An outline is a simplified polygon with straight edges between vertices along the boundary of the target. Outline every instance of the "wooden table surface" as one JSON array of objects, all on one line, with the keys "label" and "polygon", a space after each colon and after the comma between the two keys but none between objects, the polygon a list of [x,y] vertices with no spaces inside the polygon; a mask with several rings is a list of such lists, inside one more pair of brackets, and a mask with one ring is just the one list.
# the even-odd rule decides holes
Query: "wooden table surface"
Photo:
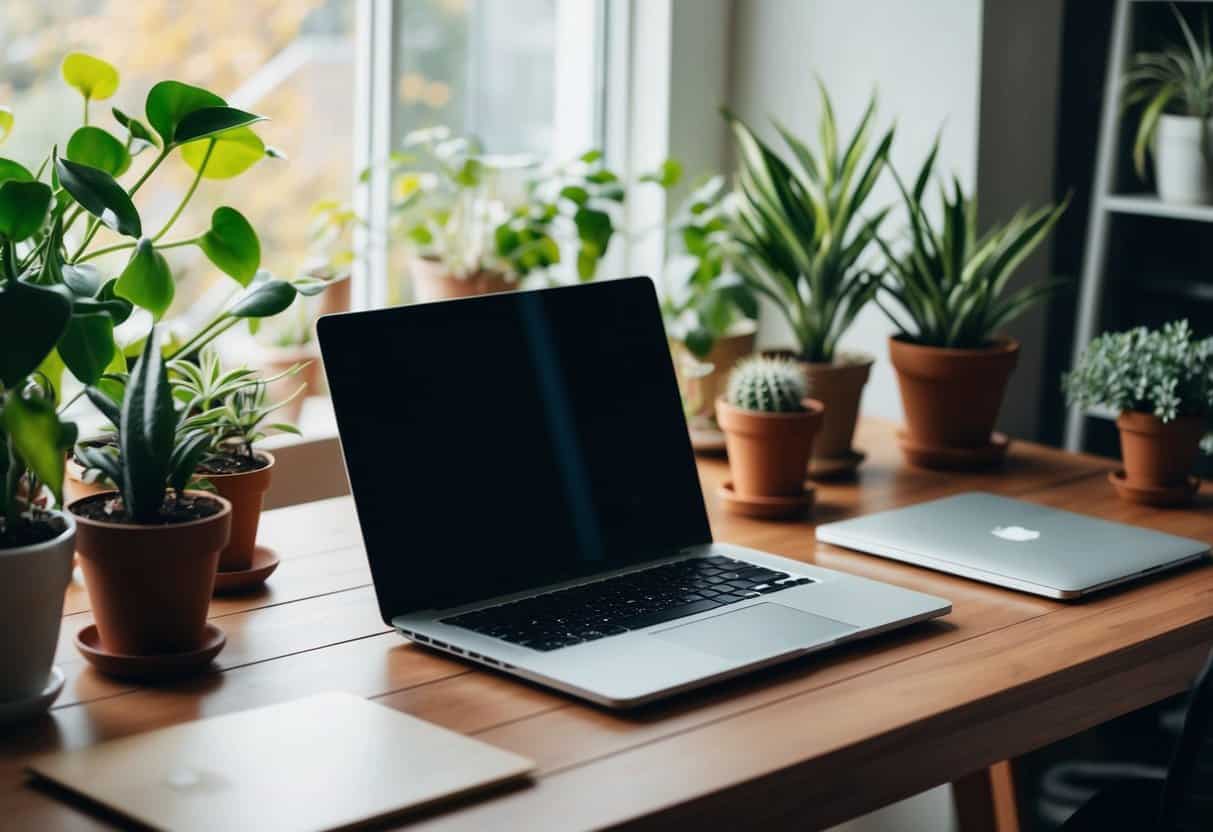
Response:
[{"label": "wooden table surface", "polygon": [[[630,713],[609,712],[521,681],[481,670],[412,645],[380,621],[351,502],[344,497],[266,513],[261,540],[277,549],[284,561],[264,593],[213,602],[210,617],[228,633],[228,643],[211,674],[158,688],[108,680],[90,669],[71,644],[76,632],[91,621],[87,596],[78,582],[69,589],[57,663],[67,675],[66,688],[49,716],[0,737],[0,827],[7,829],[108,829],[102,818],[28,784],[22,763],[34,751],[78,747],[166,725],[288,700],[323,690],[347,690],[535,759],[535,781],[485,799],[413,819],[423,829],[573,829],[622,825],[669,828],[820,828],[961,777],[1184,690],[1213,644],[1213,567],[1197,566],[1076,603],[1056,602],[817,544],[810,523],[769,523],[728,516],[718,509],[713,492],[728,470],[722,461],[703,461],[700,467],[715,538],[949,598],[955,610],[946,617],[744,677]],[[818,487],[817,523],[975,489],[1199,538],[1213,540],[1213,491],[1203,491],[1194,507],[1161,511],[1121,502],[1105,479],[1111,461],[1015,442],[1005,468],[989,474],[946,474],[903,466],[890,424],[865,419],[855,444],[869,455],[856,482]]]}]

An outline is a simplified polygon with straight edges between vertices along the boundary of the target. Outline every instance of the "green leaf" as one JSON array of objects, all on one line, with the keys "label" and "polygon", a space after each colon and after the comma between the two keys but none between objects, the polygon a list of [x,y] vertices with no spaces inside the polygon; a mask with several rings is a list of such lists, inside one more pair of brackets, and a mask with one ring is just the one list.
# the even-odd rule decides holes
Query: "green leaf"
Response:
[{"label": "green leaf", "polygon": [[[196,172],[201,169],[204,159],[207,163],[202,177],[209,179],[228,179],[240,174],[265,157],[265,147],[261,139],[249,128],[238,128],[213,137],[184,144],[181,148],[182,159]],[[207,158],[207,150],[212,141],[215,145]]]},{"label": "green leaf", "polygon": [[684,334],[683,343],[690,352],[699,359],[705,358],[714,346],[715,339],[711,333],[700,327],[696,327]]},{"label": "green leaf", "polygon": [[226,102],[218,96],[204,89],[175,81],[163,81],[156,84],[149,90],[145,104],[146,120],[160,136],[166,146],[175,144],[177,130],[182,121],[192,113],[207,108],[226,107]]},{"label": "green leaf", "polygon": [[130,157],[123,143],[103,129],[93,126],[84,126],[77,129],[70,138],[64,155],[72,161],[105,171],[112,176],[119,176],[129,167]]},{"label": "green leaf", "polygon": [[45,398],[26,397],[13,390],[5,400],[2,415],[4,428],[14,448],[31,472],[52,491],[57,501],[61,503],[66,451],[75,442],[76,430],[74,425],[60,422],[53,402]]},{"label": "green leaf", "polygon": [[34,177],[30,171],[20,164],[12,160],[4,158],[0,158],[0,183],[11,180],[27,182],[33,181]]},{"label": "green leaf", "polygon": [[582,206],[589,198],[589,193],[585,188],[575,185],[568,185],[561,189],[559,193],[560,196],[571,201],[578,206]]},{"label": "green leaf", "polygon": [[610,217],[607,213],[586,208],[581,208],[574,215],[574,220],[578,233],[579,239],[584,243],[591,243],[597,248],[599,255],[605,252],[613,233],[613,225]]},{"label": "green leaf", "polygon": [[79,298],[91,298],[96,296],[102,285],[103,281],[99,270],[93,265],[89,263],[81,263],[77,264],[63,264],[62,269],[63,283]]},{"label": "green leaf", "polygon": [[74,52],[65,56],[61,65],[61,75],[68,84],[78,90],[86,100],[102,100],[110,98],[115,92],[119,84],[119,75],[115,67],[105,61],[81,52]]},{"label": "green leaf", "polygon": [[58,352],[68,369],[81,382],[86,385],[96,384],[113,358],[115,347],[113,332],[114,321],[110,315],[102,312],[94,312],[86,314],[74,314],[57,345]]},{"label": "green leaf", "polygon": [[155,248],[151,239],[140,240],[114,287],[114,293],[151,312],[155,320],[159,320],[171,304],[176,291],[171,271],[164,257]]},{"label": "green leaf", "polygon": [[159,146],[159,139],[140,121],[136,118],[132,117],[115,107],[111,109],[112,115],[128,132],[133,140],[157,147]]},{"label": "green leaf", "polygon": [[601,150],[594,149],[584,153],[579,157],[581,161],[588,164],[592,164],[602,159],[603,155]]},{"label": "green leaf", "polygon": [[682,164],[675,159],[670,158],[663,161],[656,171],[641,176],[639,181],[656,183],[666,190],[673,187],[682,179]]},{"label": "green leaf", "polygon": [[122,494],[128,511],[137,524],[156,520],[164,496],[174,444],[177,418],[157,332],[153,327],[128,381],[121,408],[119,428],[119,442],[123,458]]},{"label": "green leaf", "polygon": [[182,144],[205,138],[215,136],[265,120],[265,117],[228,106],[211,106],[194,110],[183,117],[177,125],[174,137],[175,143]]},{"label": "green leaf", "polygon": [[65,289],[31,285],[21,280],[10,280],[0,284],[0,331],[3,335],[4,347],[0,352],[0,383],[9,388],[15,387],[43,362],[68,324],[72,306],[69,295]]},{"label": "green leaf", "polygon": [[452,178],[458,184],[467,187],[473,187],[479,184],[482,178],[483,166],[479,159],[473,158],[468,158],[454,174]]},{"label": "green leaf", "polygon": [[227,313],[237,318],[264,318],[279,314],[291,306],[297,294],[295,287],[285,280],[270,278],[255,283],[238,298]]},{"label": "green leaf", "polygon": [[244,286],[248,286],[259,268],[261,254],[259,240],[253,228],[243,216],[233,208],[222,206],[213,211],[210,229],[198,239],[198,245],[214,265]]},{"label": "green leaf", "polygon": [[0,184],[0,236],[14,242],[19,242],[32,236],[43,226],[52,200],[52,191],[45,183],[11,179]]},{"label": "green leaf", "polygon": [[106,172],[90,166],[79,164],[68,159],[58,158],[55,164],[55,170],[64,189],[86,210],[98,218],[104,225],[128,237],[138,238],[142,232],[140,216],[126,191]]},{"label": "green leaf", "polygon": [[14,116],[11,108],[4,106],[0,106],[0,143],[2,143],[10,136],[14,123]]}]

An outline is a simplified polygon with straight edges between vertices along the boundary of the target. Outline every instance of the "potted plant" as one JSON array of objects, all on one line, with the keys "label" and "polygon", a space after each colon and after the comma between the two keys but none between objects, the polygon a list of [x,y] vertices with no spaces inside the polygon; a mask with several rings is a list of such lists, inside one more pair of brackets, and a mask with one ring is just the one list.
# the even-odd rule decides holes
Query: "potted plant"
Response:
[{"label": "potted plant", "polygon": [[825,404],[825,421],[815,449],[814,470],[825,474],[852,471],[863,457],[851,447],[860,399],[873,361],[871,356],[841,351],[840,340],[861,309],[872,299],[878,285],[860,263],[888,209],[864,218],[860,213],[884,165],[893,137],[892,128],[882,136],[874,151],[868,152],[876,103],[870,102],[855,131],[844,145],[840,142],[829,97],[822,87],[821,146],[814,151],[784,128],[778,128],[795,161],[786,161],[742,122],[726,114],[737,141],[739,158],[737,236],[743,254],[734,261],[740,274],[755,292],[770,299],[786,318],[796,342],[795,358],[801,361],[811,395]]},{"label": "potted plant", "polygon": [[[254,555],[263,497],[270,486],[275,460],[271,453],[253,448],[263,438],[267,429],[299,434],[295,426],[285,423],[265,424],[271,414],[289,403],[289,398],[274,404],[267,403],[267,388],[273,383],[293,377],[303,368],[299,364],[283,372],[282,378],[259,378],[253,370],[243,367],[224,371],[215,350],[205,350],[196,362],[179,360],[168,364],[173,393],[185,416],[182,428],[185,432],[201,431],[207,438],[206,450],[197,467],[197,475],[231,503],[231,537],[221,553],[218,568],[221,578],[227,573],[246,573],[254,568]],[[297,387],[294,397],[303,392],[303,387]]]},{"label": "potted plant", "polygon": [[89,398],[119,426],[117,446],[77,448],[77,456],[86,467],[101,470],[118,490],[83,498],[68,506],[78,526],[77,549],[95,620],[96,642],[83,632],[76,638],[87,658],[94,659],[98,653],[112,661],[150,657],[198,655],[212,639],[206,620],[220,552],[228,542],[231,525],[231,504],[220,496],[187,488],[210,444],[205,432],[185,430],[182,415],[176,408],[157,332],[154,326],[125,386],[120,405],[97,387],[89,387]]},{"label": "potted plant", "polygon": [[807,397],[806,383],[802,369],[790,360],[757,356],[743,361],[730,373],[727,394],[716,401],[717,420],[725,434],[732,481],[722,487],[721,496],[729,507],[740,512],[766,517],[785,516],[803,510],[811,501],[812,491],[805,487],[806,470],[815,438],[823,421],[823,404]]},{"label": "potted plant", "polygon": [[894,314],[889,303],[876,299],[899,332],[889,339],[890,356],[897,375],[907,426],[900,445],[911,462],[929,467],[960,468],[987,465],[1003,459],[1007,439],[993,432],[1008,378],[1016,365],[1020,344],[998,331],[1052,291],[1058,282],[1042,282],[1007,294],[1006,285],[1020,265],[1044,240],[1065,209],[1067,202],[1017,214],[1009,221],[977,234],[975,201],[964,194],[957,179],[953,178],[950,196],[945,186],[939,186],[940,220],[934,223],[927,216],[924,197],[933,169],[937,145],[927,157],[911,189],[893,172],[909,218],[908,240],[900,251],[878,237],[887,261],[883,288],[902,313]]},{"label": "potted plant", "polygon": [[1210,135],[1210,124],[1213,112],[1213,47],[1210,43],[1208,20],[1204,19],[1203,34],[1199,41],[1179,11],[1172,4],[1171,9],[1183,36],[1183,47],[1171,46],[1160,52],[1146,52],[1135,55],[1125,76],[1123,102],[1125,107],[1142,104],[1133,150],[1134,165],[1138,175],[1145,180],[1147,152],[1152,152],[1159,197],[1168,202],[1206,204],[1213,201],[1213,146]]},{"label": "potted plant", "polygon": [[1103,334],[1093,340],[1076,362],[1074,370],[1063,378],[1063,388],[1070,404],[1086,408],[1101,407],[1116,412],[1125,470],[1111,473],[1110,480],[1124,499],[1156,505],[1168,505],[1189,501],[1199,483],[1191,472],[1213,417],[1213,338],[1195,340],[1187,321],[1175,321],[1153,331],[1142,326],[1125,332]]},{"label": "potted plant", "polygon": [[662,306],[685,403],[695,403],[687,411],[693,440],[699,448],[717,447],[710,436],[719,429],[715,422],[714,401],[723,393],[728,374],[738,361],[754,351],[758,305],[755,294],[738,273],[733,262],[739,251],[732,231],[734,220],[726,178],[717,174],[696,188],[676,210],[667,228],[668,250]]}]

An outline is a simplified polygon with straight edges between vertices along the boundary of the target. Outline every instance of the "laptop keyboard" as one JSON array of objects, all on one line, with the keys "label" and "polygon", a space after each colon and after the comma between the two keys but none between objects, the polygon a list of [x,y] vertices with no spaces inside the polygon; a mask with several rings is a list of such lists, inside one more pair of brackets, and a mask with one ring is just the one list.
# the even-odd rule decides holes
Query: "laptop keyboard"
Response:
[{"label": "laptop keyboard", "polygon": [[443,619],[442,623],[454,625],[512,643],[544,652],[637,630],[813,582],[809,579],[721,556],[685,560]]}]

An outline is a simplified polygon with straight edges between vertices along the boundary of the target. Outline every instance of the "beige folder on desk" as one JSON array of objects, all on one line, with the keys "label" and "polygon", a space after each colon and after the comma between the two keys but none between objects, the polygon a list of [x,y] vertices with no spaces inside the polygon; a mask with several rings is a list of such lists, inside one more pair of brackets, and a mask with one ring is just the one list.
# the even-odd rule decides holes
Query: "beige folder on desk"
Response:
[{"label": "beige folder on desk", "polygon": [[28,763],[32,772],[151,827],[168,830],[256,830],[274,832],[335,829],[363,823],[472,793],[530,773],[535,764],[523,758],[346,693],[326,693],[282,704],[178,725],[89,747],[43,755]]}]

